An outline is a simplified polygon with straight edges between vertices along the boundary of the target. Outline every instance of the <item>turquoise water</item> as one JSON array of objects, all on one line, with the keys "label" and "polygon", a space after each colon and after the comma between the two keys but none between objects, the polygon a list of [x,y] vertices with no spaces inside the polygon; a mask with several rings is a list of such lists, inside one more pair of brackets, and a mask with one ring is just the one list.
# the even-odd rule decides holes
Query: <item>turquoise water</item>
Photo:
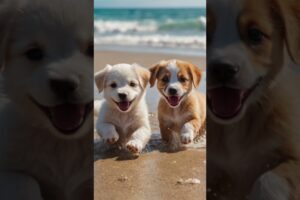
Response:
[{"label": "turquoise water", "polygon": [[206,9],[197,8],[183,9],[103,9],[97,8],[94,10],[95,26],[95,42],[98,47],[108,46],[139,47],[148,48],[171,49],[199,51],[206,49]]}]

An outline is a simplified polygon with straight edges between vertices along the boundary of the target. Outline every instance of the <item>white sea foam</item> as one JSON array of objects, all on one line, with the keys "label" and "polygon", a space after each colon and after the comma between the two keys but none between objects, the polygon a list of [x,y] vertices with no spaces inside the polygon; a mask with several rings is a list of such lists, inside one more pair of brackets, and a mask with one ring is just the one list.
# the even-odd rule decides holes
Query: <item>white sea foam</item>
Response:
[{"label": "white sea foam", "polygon": [[96,34],[122,33],[139,32],[153,32],[157,31],[157,25],[154,21],[150,21],[146,24],[142,24],[137,21],[123,21],[111,20],[107,21],[103,20],[98,20],[94,23]]},{"label": "white sea foam", "polygon": [[177,48],[182,51],[183,49],[200,50],[205,51],[206,47],[206,16],[200,16],[196,18],[185,18],[175,19],[170,17],[157,19],[153,16],[149,19],[131,19],[119,17],[116,19],[112,17],[108,19],[101,18],[97,18],[94,23],[95,35],[94,41],[96,46],[108,46],[112,45],[117,46],[125,46],[132,47],[143,46],[143,48],[151,47],[152,48]]}]

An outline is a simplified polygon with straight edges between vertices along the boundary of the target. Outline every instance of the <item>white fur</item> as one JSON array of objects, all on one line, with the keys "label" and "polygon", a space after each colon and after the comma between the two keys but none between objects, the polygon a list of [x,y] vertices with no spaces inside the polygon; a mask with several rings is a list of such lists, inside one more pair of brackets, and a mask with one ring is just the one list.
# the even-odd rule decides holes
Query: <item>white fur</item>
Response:
[{"label": "white fur", "polygon": [[[101,101],[99,108],[99,116],[96,125],[96,129],[101,138],[110,143],[116,143],[134,153],[141,152],[149,140],[151,133],[148,115],[148,111],[145,99],[145,89],[142,84],[138,73],[136,73],[135,66],[124,64],[120,64],[114,66],[106,72],[105,76],[104,91],[104,100]],[[116,104],[119,100],[117,95],[120,91],[127,94],[129,100],[133,101],[129,109],[125,112],[120,110]],[[128,84],[131,82],[136,82],[137,86],[133,88]],[[118,87],[114,88],[109,87],[111,83],[116,83]]]},{"label": "white fur", "polygon": [[195,131],[193,125],[191,123],[187,122],[188,123],[185,123],[181,130],[180,135],[181,133],[181,139],[182,143],[187,144],[192,142],[194,137],[194,133]]}]

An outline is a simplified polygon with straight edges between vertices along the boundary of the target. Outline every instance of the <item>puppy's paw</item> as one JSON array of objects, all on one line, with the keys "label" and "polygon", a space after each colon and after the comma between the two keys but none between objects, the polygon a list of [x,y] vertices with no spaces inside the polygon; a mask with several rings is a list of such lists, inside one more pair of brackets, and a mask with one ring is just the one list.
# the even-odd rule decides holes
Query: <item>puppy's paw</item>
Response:
[{"label": "puppy's paw", "polygon": [[184,144],[188,144],[192,142],[193,140],[194,135],[193,132],[183,132],[185,133],[181,133],[181,142]]},{"label": "puppy's paw", "polygon": [[126,148],[132,153],[140,153],[142,151],[143,147],[143,145],[141,141],[134,139],[136,140],[132,140],[130,141],[126,144]]},{"label": "puppy's paw", "polygon": [[103,136],[103,140],[107,142],[108,144],[112,144],[116,143],[119,139],[119,137],[118,133],[114,132],[111,132],[111,133],[105,136]]},{"label": "puppy's paw", "polygon": [[249,197],[250,200],[287,200],[290,198],[289,191],[289,186],[287,180],[281,177],[274,173],[275,172],[269,171],[271,172],[267,172],[260,177],[255,183],[252,189],[251,193]]}]

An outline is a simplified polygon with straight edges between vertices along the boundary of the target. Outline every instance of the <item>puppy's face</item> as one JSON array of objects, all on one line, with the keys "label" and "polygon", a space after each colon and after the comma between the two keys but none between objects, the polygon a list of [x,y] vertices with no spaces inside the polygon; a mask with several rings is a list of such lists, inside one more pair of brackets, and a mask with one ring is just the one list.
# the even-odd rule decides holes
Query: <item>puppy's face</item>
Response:
[{"label": "puppy's face", "polygon": [[98,88],[100,92],[104,91],[104,97],[110,105],[117,108],[121,112],[127,112],[131,110],[140,100],[144,94],[145,89],[149,80],[150,75],[149,71],[135,64],[131,65],[127,64],[119,64],[112,66],[108,65],[105,69],[102,70],[95,75],[95,81]]},{"label": "puppy's face", "polygon": [[198,87],[201,79],[201,71],[197,67],[190,63],[183,61],[173,60],[168,61],[162,61],[157,65],[156,65],[150,69],[151,73],[150,83],[152,87],[157,79],[157,87],[159,91],[163,97],[170,106],[175,108],[179,106],[183,100],[187,97],[190,92],[192,91],[193,87]]},{"label": "puppy's face", "polygon": [[[251,104],[258,103],[266,90],[270,87],[272,83],[276,82],[282,68],[288,61],[299,62],[299,45],[295,46],[299,41],[299,35],[299,25],[290,15],[295,14],[296,10],[291,10],[287,7],[292,6],[291,1],[267,0],[243,0],[239,1],[231,0],[214,0],[208,2],[208,89],[208,93],[209,115],[216,121],[222,123],[232,123],[241,119]],[[292,32],[298,32],[295,36]],[[292,29],[293,23],[296,28]]]},{"label": "puppy's face", "polygon": [[48,130],[55,135],[62,138],[77,138],[84,135],[92,129],[92,116],[91,112],[93,96],[92,90],[94,81],[90,78],[93,76],[93,24],[91,15],[93,7],[89,1],[76,1],[74,5],[75,12],[66,8],[70,5],[71,1],[54,1],[50,2],[42,0],[22,4],[16,11],[16,15],[13,20],[4,42],[4,66],[3,71],[7,92],[11,100],[18,106],[18,110],[29,119],[31,119],[34,125]]}]

